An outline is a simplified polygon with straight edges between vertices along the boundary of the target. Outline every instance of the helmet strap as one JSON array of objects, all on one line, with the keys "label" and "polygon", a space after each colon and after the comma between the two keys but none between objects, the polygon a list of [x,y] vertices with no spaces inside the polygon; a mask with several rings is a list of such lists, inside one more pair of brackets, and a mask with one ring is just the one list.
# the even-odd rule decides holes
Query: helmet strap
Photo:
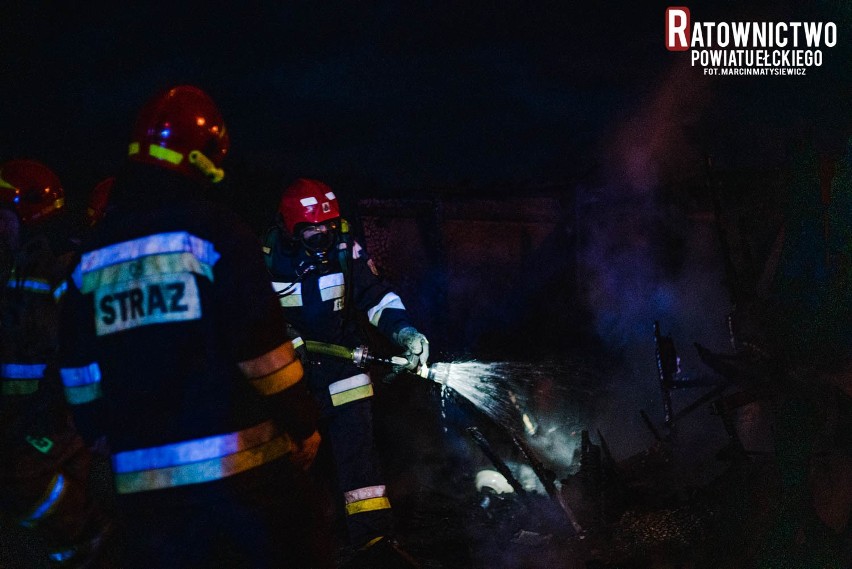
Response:
[{"label": "helmet strap", "polygon": [[199,150],[192,150],[188,156],[189,162],[199,169],[212,183],[219,183],[224,177],[224,170],[216,167],[214,163]]}]

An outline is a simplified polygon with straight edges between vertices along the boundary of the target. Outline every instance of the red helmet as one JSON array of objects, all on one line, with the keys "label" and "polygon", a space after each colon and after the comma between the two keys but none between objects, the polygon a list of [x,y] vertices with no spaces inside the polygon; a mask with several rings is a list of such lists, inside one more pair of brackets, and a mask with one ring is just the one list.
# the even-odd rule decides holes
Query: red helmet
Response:
[{"label": "red helmet", "polygon": [[106,214],[109,200],[113,185],[115,181],[115,177],[108,177],[97,184],[89,195],[89,200],[86,213],[86,218],[89,226],[93,226],[102,220]]},{"label": "red helmet", "polygon": [[229,137],[218,107],[206,93],[197,87],[184,85],[171,88],[157,95],[148,101],[139,114],[134,128],[128,153],[130,159],[171,169],[188,176],[218,182],[224,177],[224,172],[220,167],[223,159],[229,148]]},{"label": "red helmet", "polygon": [[302,178],[297,180],[284,190],[277,210],[290,236],[295,236],[295,227],[300,224],[317,224],[340,217],[339,205],[335,195],[329,186],[316,180]]},{"label": "red helmet", "polygon": [[12,160],[0,165],[0,203],[4,204],[13,209],[25,225],[46,220],[60,213],[65,205],[64,190],[59,179],[54,172],[42,163],[32,160]]}]

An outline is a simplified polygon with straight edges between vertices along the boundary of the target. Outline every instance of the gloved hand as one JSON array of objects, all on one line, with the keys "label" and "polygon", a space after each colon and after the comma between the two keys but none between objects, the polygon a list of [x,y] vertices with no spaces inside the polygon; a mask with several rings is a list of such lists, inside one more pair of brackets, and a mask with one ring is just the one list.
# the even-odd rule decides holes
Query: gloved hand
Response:
[{"label": "gloved hand", "polygon": [[426,337],[413,327],[409,326],[403,328],[394,334],[394,341],[406,350],[403,355],[408,361],[407,365],[399,366],[398,371],[404,370],[414,371],[421,365],[427,365],[429,356],[429,343]]}]

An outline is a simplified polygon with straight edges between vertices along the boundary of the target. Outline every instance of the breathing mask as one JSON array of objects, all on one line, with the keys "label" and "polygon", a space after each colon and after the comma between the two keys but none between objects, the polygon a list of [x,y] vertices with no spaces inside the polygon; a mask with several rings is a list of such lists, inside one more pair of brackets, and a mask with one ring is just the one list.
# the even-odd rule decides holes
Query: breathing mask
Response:
[{"label": "breathing mask", "polygon": [[339,240],[339,224],[337,220],[331,220],[322,223],[304,226],[298,231],[298,239],[301,243],[305,252],[319,274],[327,274],[330,269],[330,253]]}]

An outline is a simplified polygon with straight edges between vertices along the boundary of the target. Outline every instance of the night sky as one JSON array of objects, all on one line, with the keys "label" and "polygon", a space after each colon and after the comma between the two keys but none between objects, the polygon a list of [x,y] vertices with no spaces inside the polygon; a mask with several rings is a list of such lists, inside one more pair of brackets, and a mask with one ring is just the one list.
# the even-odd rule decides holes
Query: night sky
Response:
[{"label": "night sky", "polygon": [[[816,128],[834,147],[849,123],[848,57],[850,44],[841,25],[838,47],[826,52],[825,64],[806,77],[749,77],[708,79],[688,64],[688,55],[663,48],[665,3],[475,2],[262,2],[144,3],[143,7],[100,2],[85,10],[43,2],[5,2],[0,20],[0,61],[5,87],[0,103],[0,157],[31,157],[45,162],[61,176],[72,200],[118,169],[135,112],[150,94],[173,83],[195,83],[217,99],[232,133],[231,171],[258,201],[268,205],[284,183],[301,174],[321,178],[356,195],[409,195],[443,188],[471,194],[521,190],[549,184],[572,184],[606,170],[626,135],[630,145],[645,147],[658,177],[684,177],[701,167],[700,155],[712,152],[721,168],[764,170],[782,165],[791,140]],[[781,2],[720,2],[689,5],[696,20],[851,20],[839,3],[825,0],[806,9]]]}]

